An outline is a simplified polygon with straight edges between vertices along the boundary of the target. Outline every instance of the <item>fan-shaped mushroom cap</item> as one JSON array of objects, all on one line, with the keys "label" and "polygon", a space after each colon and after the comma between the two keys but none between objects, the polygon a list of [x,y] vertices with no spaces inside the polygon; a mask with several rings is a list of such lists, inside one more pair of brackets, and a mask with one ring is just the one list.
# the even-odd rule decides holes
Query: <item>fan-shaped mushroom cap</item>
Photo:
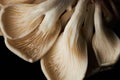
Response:
[{"label": "fan-shaped mushroom cap", "polygon": [[75,11],[72,16],[68,23],[67,24],[63,33],[57,40],[56,42],[50,50],[41,60],[41,66],[44,73],[48,80],[83,80],[84,77],[87,69],[87,51],[86,41],[84,40],[79,31],[80,31],[84,18],[84,13],[86,9],[86,0],[79,0],[79,1],[76,7]]},{"label": "fan-shaped mushroom cap", "polygon": [[115,63],[118,59],[120,55],[120,41],[116,34],[110,30],[105,28],[102,22],[102,17],[101,13],[102,15],[101,4],[97,2],[96,1],[95,8],[94,20],[95,24],[95,35],[94,35],[92,43],[93,45],[94,50],[96,54],[96,56],[98,60],[100,66],[104,66],[111,65],[115,64]]}]

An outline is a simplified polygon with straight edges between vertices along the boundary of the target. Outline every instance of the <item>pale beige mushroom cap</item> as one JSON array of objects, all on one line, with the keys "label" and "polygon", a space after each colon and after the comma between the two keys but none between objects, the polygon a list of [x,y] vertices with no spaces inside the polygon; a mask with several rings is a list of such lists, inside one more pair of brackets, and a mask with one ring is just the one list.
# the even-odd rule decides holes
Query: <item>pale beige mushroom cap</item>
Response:
[{"label": "pale beige mushroom cap", "polygon": [[115,33],[110,30],[105,28],[103,23],[102,20],[102,14],[101,5],[100,3],[96,3],[95,6],[94,20],[95,26],[95,34],[93,38],[93,42],[92,40],[94,50],[96,54],[96,56],[98,60],[99,65],[104,66],[112,65],[116,63],[119,58],[120,54],[120,40]]},{"label": "pale beige mushroom cap", "polygon": [[48,80],[83,80],[83,79],[85,76],[87,68],[88,61],[87,54],[87,49],[86,42],[83,38],[81,33],[79,31],[81,30],[82,24],[83,21],[85,16],[84,13],[86,9],[86,4],[87,4],[86,0],[80,0],[77,4],[75,11],[70,19],[67,24],[63,33],[63,34],[60,35],[56,42],[50,50],[41,60],[41,65],[43,72]]}]

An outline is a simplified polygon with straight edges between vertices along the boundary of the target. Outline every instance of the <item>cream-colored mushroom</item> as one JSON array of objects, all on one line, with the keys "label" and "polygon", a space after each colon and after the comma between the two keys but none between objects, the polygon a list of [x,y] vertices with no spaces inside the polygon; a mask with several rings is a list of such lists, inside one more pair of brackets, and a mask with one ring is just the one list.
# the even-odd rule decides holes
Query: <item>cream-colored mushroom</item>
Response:
[{"label": "cream-colored mushroom", "polygon": [[1,29],[4,35],[5,39],[6,46],[14,53],[23,59],[27,61],[32,62],[36,61],[42,57],[52,46],[56,40],[61,30],[61,26],[59,20],[60,17],[63,12],[68,9],[69,5],[70,7],[74,1],[75,0],[66,0],[68,1],[60,0],[47,0],[49,1],[45,1],[39,4],[19,4],[10,6],[3,9],[2,14],[3,12],[2,19],[2,24]]},{"label": "cream-colored mushroom", "polygon": [[80,32],[82,25],[85,16],[84,13],[86,9],[87,0],[79,0],[74,12],[71,18],[67,24],[63,33],[57,40],[53,47],[50,50],[41,60],[41,64],[42,70],[48,80],[83,80],[84,77],[86,72],[88,62],[87,59],[87,49],[86,42],[82,36],[81,36]]},{"label": "cream-colored mushroom", "polygon": [[105,66],[115,64],[115,63],[118,59],[120,55],[120,41],[119,39],[114,32],[110,31],[110,30],[105,28],[103,23],[102,20],[102,13],[101,6],[100,2],[96,2],[95,5],[95,12],[94,16],[95,30],[95,35],[94,35],[92,43],[93,45],[94,50],[96,54],[96,56],[98,60],[100,66]]}]

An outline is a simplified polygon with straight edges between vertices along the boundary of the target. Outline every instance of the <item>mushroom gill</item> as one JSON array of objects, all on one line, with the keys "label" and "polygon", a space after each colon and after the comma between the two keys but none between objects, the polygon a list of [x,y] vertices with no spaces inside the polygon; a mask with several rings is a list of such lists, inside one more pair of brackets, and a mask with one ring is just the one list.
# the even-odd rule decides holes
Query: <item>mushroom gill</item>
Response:
[{"label": "mushroom gill", "polygon": [[0,4],[4,5],[8,5],[20,3],[30,3],[34,0],[0,0]]},{"label": "mushroom gill", "polygon": [[[1,13],[1,9],[4,7],[9,6],[15,4],[28,3],[35,3],[33,4],[39,3],[41,3],[46,0],[0,0],[0,15]],[[0,36],[2,36],[2,32],[0,28]]]},{"label": "mushroom gill", "polygon": [[49,1],[45,1],[39,4],[18,4],[6,7],[2,12],[2,24],[1,29],[4,35],[5,39],[6,46],[14,53],[23,59],[27,61],[32,62],[36,61],[42,57],[52,46],[56,40],[61,30],[61,25],[59,19],[62,13],[70,7],[74,1],[72,0],[65,1],[57,0],[53,0]]},{"label": "mushroom gill", "polygon": [[[29,62],[34,62],[40,60],[41,67],[43,71],[44,74],[48,80],[83,80],[84,78],[97,72],[104,67],[115,64],[119,58],[120,56],[120,40],[114,32],[110,30],[108,26],[106,28],[106,24],[108,25],[112,20],[113,18],[116,19],[120,18],[119,10],[115,4],[113,3],[118,3],[114,0],[0,0],[0,36],[4,37],[6,47],[15,54],[22,59]],[[106,22],[105,24],[103,23]]]},{"label": "mushroom gill", "polygon": [[102,21],[102,12],[101,5],[100,1],[98,2],[96,2],[95,5],[94,21],[95,25],[95,32],[92,43],[93,45],[94,50],[96,54],[97,59],[100,66],[106,66],[115,64],[118,59],[120,55],[120,41],[116,34],[110,30],[108,28],[107,30],[105,26],[104,28],[104,25]]},{"label": "mushroom gill", "polygon": [[82,36],[82,34],[80,32],[82,25],[83,22],[85,17],[84,13],[86,9],[86,6],[88,1],[86,0],[79,0],[77,4],[74,12],[71,18],[67,24],[64,31],[59,37],[53,46],[43,58],[41,58],[41,64],[42,70],[48,80],[82,80],[84,78],[87,68],[88,61],[87,60],[87,49],[86,42]]}]

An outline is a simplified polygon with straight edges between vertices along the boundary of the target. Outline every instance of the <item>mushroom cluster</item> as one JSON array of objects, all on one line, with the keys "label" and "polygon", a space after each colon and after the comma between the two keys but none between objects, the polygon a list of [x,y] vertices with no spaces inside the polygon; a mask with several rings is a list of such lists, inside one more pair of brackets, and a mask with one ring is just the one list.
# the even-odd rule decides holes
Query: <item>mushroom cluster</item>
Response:
[{"label": "mushroom cluster", "polygon": [[[101,67],[113,65],[116,63],[120,56],[120,40],[118,36],[111,30],[109,28],[105,27],[104,20],[108,21],[112,20],[111,19],[112,14],[111,14],[109,9],[108,8],[105,4],[104,0],[0,0],[0,35],[4,37],[4,41],[7,48],[16,55],[18,56],[22,59],[28,62],[32,63],[37,61],[40,60],[40,64],[43,72],[45,76],[48,80],[82,80],[88,75],[92,74],[96,68],[97,69]],[[118,17],[119,14],[117,11],[113,1],[112,0],[108,0],[113,10]],[[91,68],[89,69],[90,64],[93,64]]]}]

